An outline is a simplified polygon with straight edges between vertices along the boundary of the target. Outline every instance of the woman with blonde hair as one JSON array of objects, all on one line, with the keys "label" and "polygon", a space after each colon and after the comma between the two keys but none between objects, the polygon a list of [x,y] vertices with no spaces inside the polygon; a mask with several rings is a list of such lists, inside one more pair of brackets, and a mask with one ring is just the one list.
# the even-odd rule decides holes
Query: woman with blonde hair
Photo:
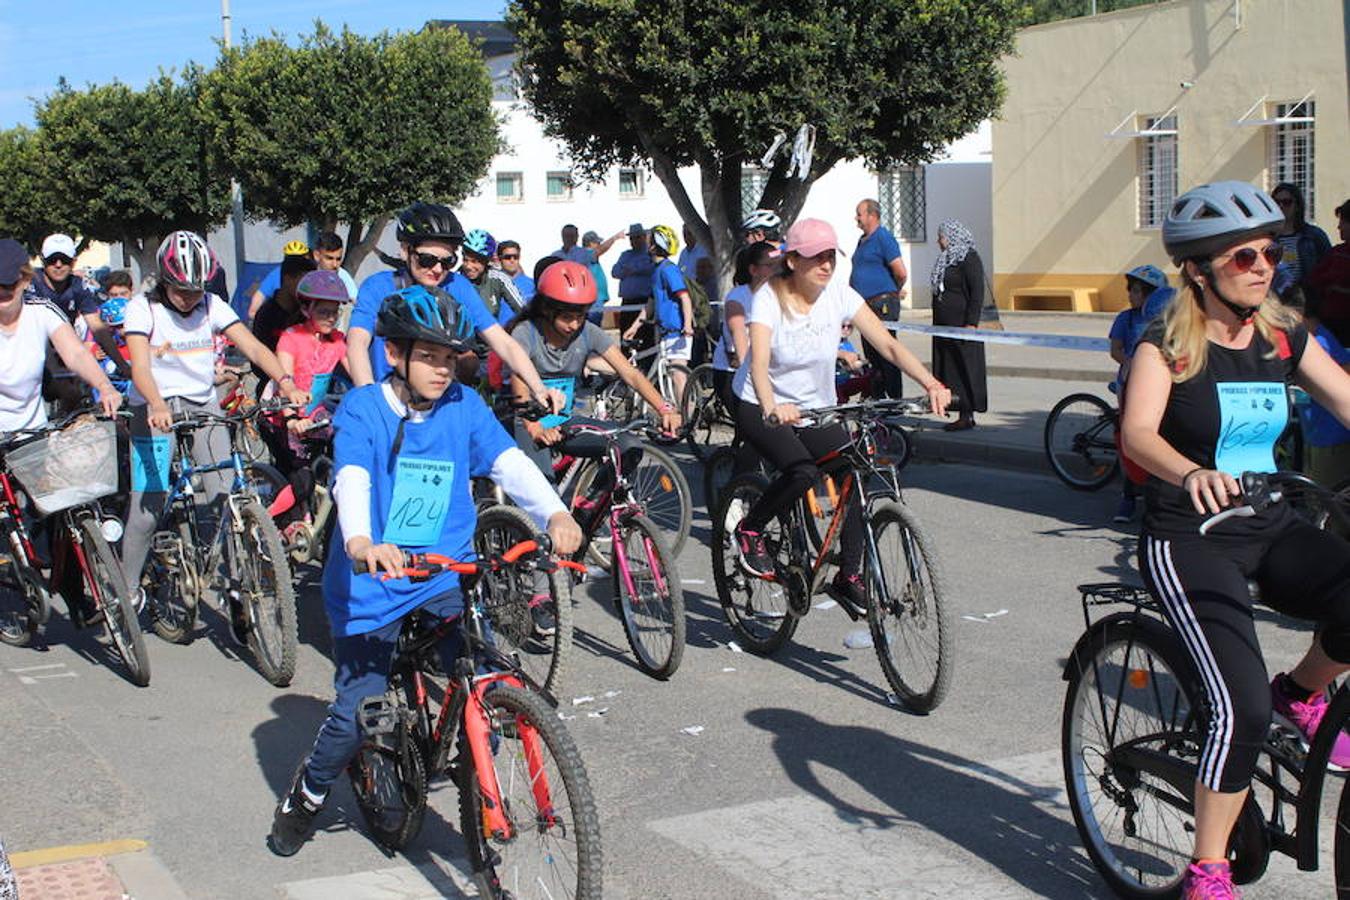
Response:
[{"label": "woman with blonde hair", "polygon": [[[1350,544],[1297,518],[1286,504],[1274,504],[1251,517],[1227,519],[1203,537],[1197,531],[1204,519],[1241,500],[1237,477],[1247,471],[1274,472],[1273,449],[1287,422],[1286,382],[1295,380],[1343,422],[1350,422],[1350,380],[1270,291],[1282,250],[1275,238],[1284,217],[1270,196],[1244,182],[1228,181],[1196,187],[1176,200],[1162,225],[1164,247],[1180,269],[1184,286],[1163,317],[1148,327],[1137,348],[1126,390],[1122,431],[1125,452],[1149,473],[1138,567],[1188,651],[1204,695],[1206,715],[1195,795],[1195,851],[1182,879],[1183,900],[1236,897],[1226,857],[1229,835],[1244,803],[1272,712],[1311,741],[1328,706],[1323,693],[1333,678],[1350,669]],[[1285,614],[1320,623],[1312,645],[1298,665],[1269,681],[1254,627],[1248,579],[1259,583],[1263,603]],[[1350,767],[1350,737],[1341,734],[1332,753],[1332,764]]]}]

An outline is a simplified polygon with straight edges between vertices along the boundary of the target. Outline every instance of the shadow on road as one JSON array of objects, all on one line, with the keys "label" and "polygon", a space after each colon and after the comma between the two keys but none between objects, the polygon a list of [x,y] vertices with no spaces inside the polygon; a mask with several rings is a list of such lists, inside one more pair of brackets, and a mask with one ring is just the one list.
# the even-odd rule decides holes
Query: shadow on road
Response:
[{"label": "shadow on road", "polygon": [[[1076,849],[1081,844],[1073,824],[1045,810],[1047,806],[1068,812],[1056,798],[1057,790],[1030,784],[1008,773],[868,727],[831,725],[802,712],[781,708],[760,708],[746,713],[747,722],[773,735],[772,747],[795,786],[833,807],[843,827],[864,830],[916,826],[945,840],[1001,871],[1006,877],[1039,896],[1077,899],[1089,894],[1105,894],[1091,864]],[[831,771],[849,779],[877,802],[856,803],[841,796],[823,780]]]}]

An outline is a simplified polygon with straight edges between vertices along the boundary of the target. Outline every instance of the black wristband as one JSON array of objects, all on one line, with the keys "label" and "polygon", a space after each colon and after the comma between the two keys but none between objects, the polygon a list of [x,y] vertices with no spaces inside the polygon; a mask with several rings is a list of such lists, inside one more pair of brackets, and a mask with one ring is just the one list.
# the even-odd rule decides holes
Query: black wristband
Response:
[{"label": "black wristband", "polygon": [[1201,466],[1197,466],[1183,475],[1180,486],[1184,490],[1186,490],[1186,483],[1189,478],[1198,472],[1204,471],[1205,467]]}]

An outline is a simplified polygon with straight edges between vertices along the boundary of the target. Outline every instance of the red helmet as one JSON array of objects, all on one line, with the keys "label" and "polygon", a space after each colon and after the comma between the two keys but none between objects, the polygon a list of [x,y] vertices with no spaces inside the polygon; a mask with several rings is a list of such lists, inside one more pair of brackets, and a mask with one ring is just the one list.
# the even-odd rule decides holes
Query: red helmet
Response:
[{"label": "red helmet", "polygon": [[537,293],[559,303],[578,306],[590,306],[597,300],[597,288],[592,274],[587,266],[573,261],[560,261],[549,266],[541,275],[536,286]]}]

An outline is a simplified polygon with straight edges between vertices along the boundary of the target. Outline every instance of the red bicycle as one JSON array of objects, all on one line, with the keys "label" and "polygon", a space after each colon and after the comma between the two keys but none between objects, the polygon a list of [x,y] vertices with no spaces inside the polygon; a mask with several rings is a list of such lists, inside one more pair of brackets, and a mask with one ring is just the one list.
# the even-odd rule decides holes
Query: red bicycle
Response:
[{"label": "red bicycle", "polygon": [[[581,568],[575,563],[550,559],[548,539],[542,536],[475,562],[462,562],[434,554],[407,555],[402,576],[422,580],[450,570],[461,575],[465,614],[443,619],[417,611],[405,618],[384,694],[364,699],[357,714],[364,740],[348,771],[359,807],[376,840],[391,851],[405,847],[419,832],[426,808],[429,781],[446,776],[458,787],[461,830],[479,889],[489,898],[601,897],[601,848],[598,816],[585,768],[569,733],[514,660],[495,647],[486,627],[484,576],[514,567],[552,572],[559,568]],[[443,692],[432,682],[440,667],[436,647],[456,628],[463,637],[462,649]],[[440,693],[439,713],[433,707],[432,693]],[[363,563],[353,563],[358,574],[367,571]]]},{"label": "red bicycle", "polygon": [[[150,682],[150,665],[136,610],[119,561],[109,545],[122,537],[122,523],[104,512],[98,500],[118,491],[118,456],[115,423],[94,418],[89,410],[79,410],[55,423],[40,428],[8,433],[0,448],[0,540],[0,641],[19,647],[40,639],[50,612],[51,592],[61,593],[77,625],[103,624],[113,648],[125,665],[131,682],[143,687]],[[51,541],[50,579],[40,572],[49,565],[39,556],[24,515],[24,494],[38,515],[45,518]],[[84,593],[92,605],[86,608]]]}]

